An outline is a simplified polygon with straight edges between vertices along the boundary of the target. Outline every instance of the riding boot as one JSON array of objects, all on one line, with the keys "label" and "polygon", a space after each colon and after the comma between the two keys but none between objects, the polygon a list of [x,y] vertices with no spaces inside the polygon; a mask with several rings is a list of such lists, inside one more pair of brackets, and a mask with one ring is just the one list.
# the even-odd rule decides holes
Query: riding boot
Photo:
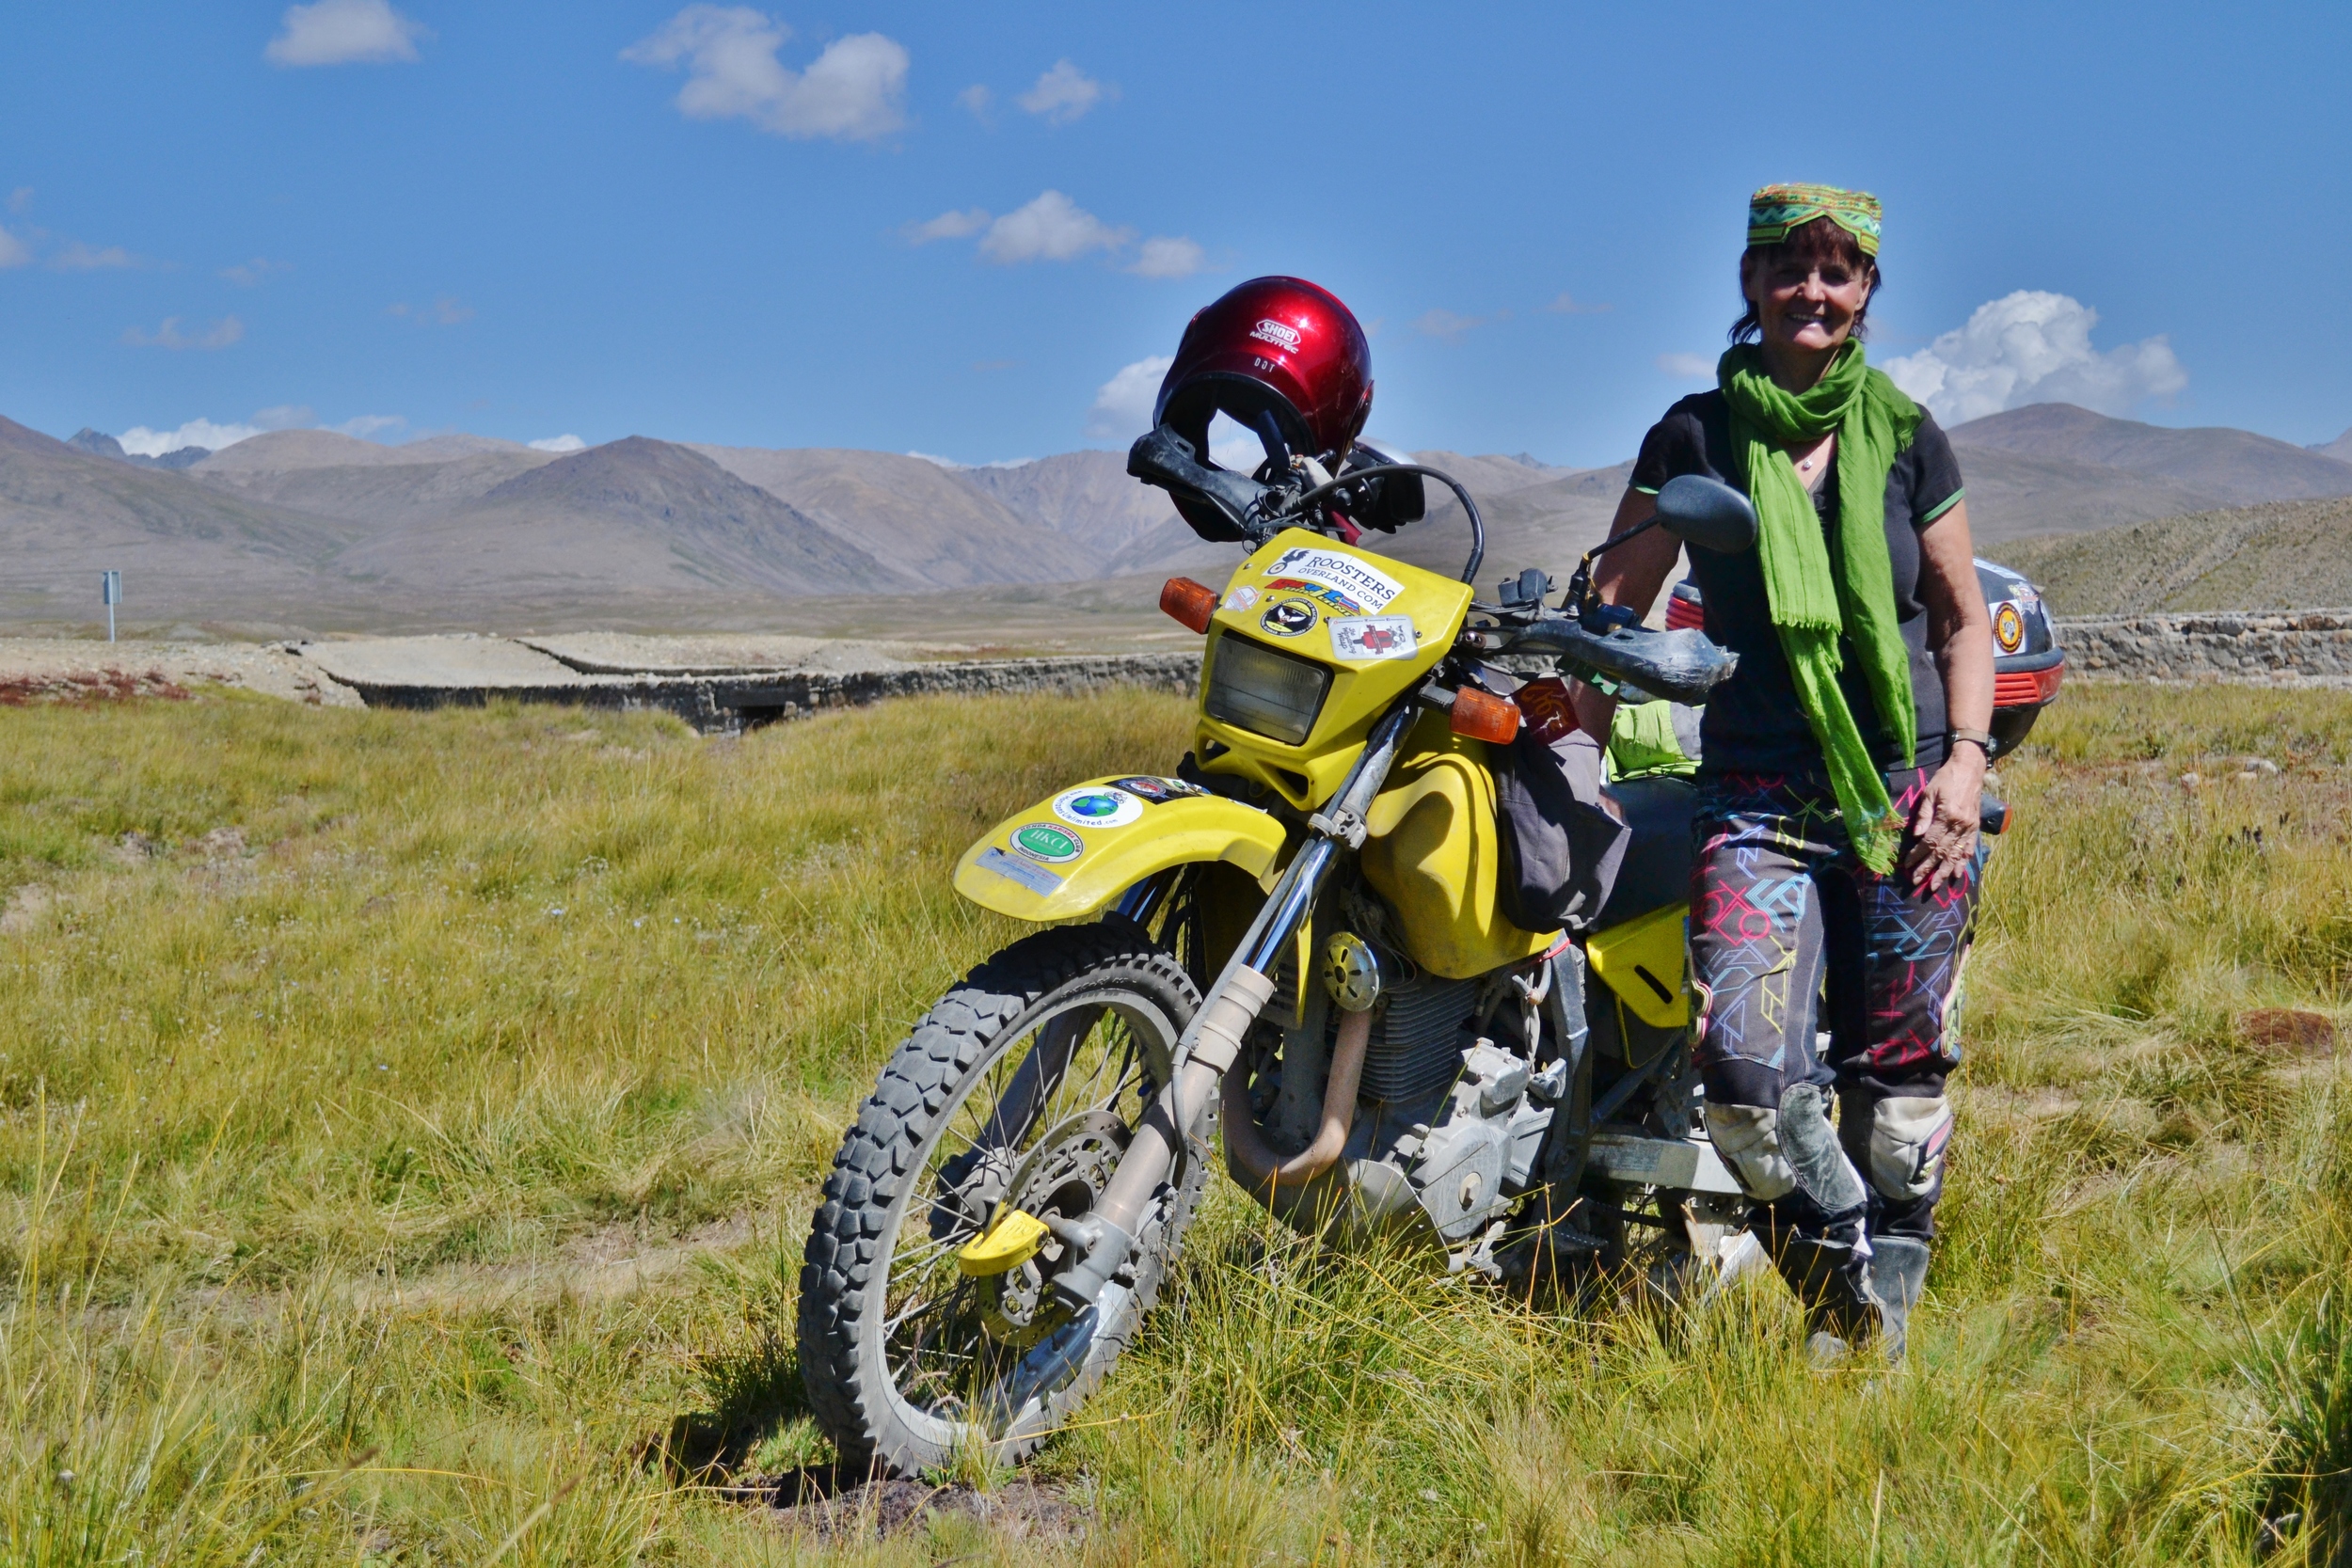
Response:
[{"label": "riding boot", "polygon": [[1929,1244],[1911,1237],[1882,1237],[1872,1239],[1868,1269],[1868,1285],[1879,1305],[1883,1352],[1889,1366],[1900,1363],[1905,1354],[1908,1313],[1922,1294],[1930,1259]]},{"label": "riding boot", "polygon": [[1883,1329],[1882,1306],[1872,1291],[1869,1278],[1870,1259],[1856,1218],[1832,1228],[1845,1235],[1812,1236],[1782,1231],[1769,1249],[1778,1272],[1806,1309],[1807,1354],[1817,1365],[1832,1365],[1844,1360],[1853,1348]]}]

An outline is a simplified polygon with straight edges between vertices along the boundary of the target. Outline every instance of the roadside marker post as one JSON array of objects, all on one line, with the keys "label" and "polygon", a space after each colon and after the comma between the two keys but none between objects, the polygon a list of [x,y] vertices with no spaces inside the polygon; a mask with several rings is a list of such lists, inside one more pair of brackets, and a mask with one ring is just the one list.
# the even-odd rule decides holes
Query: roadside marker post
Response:
[{"label": "roadside marker post", "polygon": [[120,574],[119,570],[108,569],[102,572],[102,598],[107,611],[108,638],[110,644],[116,641],[116,606],[121,602]]}]

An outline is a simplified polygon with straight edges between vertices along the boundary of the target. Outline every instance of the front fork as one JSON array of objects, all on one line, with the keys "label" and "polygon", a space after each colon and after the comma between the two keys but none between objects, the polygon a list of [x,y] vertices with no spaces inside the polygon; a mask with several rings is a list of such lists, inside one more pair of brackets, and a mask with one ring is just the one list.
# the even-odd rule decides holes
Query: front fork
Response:
[{"label": "front fork", "polygon": [[1075,1256],[1055,1275],[1054,1290],[1073,1309],[1095,1305],[1131,1253],[1144,1215],[1185,1144],[1216,1101],[1221,1078],[1237,1058],[1244,1037],[1272,996],[1275,973],[1301,921],[1309,916],[1341,848],[1359,848],[1365,835],[1364,816],[1384,782],[1418,709],[1409,700],[1376,723],[1358,762],[1324,811],[1310,818],[1311,837],[1285,870],[1178,1043],[1171,1077],[1148,1107],[1107,1186],[1085,1217],[1055,1227]]}]

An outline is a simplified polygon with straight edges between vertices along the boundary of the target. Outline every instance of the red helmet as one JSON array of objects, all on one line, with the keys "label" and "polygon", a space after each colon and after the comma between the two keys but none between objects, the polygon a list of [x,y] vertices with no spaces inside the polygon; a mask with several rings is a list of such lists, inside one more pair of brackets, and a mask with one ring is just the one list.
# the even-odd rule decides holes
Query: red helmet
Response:
[{"label": "red helmet", "polygon": [[1370,410],[1374,391],[1367,339],[1351,311],[1333,294],[1311,283],[1289,277],[1266,277],[1242,283],[1192,317],[1156,399],[1153,423],[1167,425],[1188,440],[1202,462],[1207,462],[1207,427],[1219,411],[1259,435],[1275,457],[1279,446],[1334,467],[1362,429]]}]

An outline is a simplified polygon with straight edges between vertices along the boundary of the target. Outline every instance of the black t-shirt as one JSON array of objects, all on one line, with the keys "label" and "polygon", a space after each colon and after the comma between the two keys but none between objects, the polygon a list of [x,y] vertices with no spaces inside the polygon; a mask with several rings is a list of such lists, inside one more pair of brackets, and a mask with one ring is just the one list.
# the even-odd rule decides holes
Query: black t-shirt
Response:
[{"label": "black t-shirt", "polygon": [[[1769,607],[1758,558],[1754,550],[1726,554],[1691,547],[1691,577],[1703,595],[1706,635],[1740,656],[1737,671],[1710,695],[1701,724],[1705,771],[1826,776],[1818,740],[1799,706]],[[1947,436],[1924,411],[1915,436],[1893,465],[1886,483],[1884,515],[1898,620],[1909,655],[1916,718],[1916,765],[1932,768],[1945,758],[1947,719],[1945,688],[1927,645],[1927,615],[1918,592],[1922,560],[1917,531],[1963,499],[1960,469]],[[1731,446],[1727,403],[1718,389],[1677,402],[1646,435],[1632,472],[1631,487],[1653,494],[1670,479],[1693,472],[1739,485]],[[1874,758],[1889,770],[1904,766],[1896,743],[1884,734],[1855,651],[1842,637],[1840,687]],[[1813,493],[1817,511],[1834,545],[1837,515],[1836,465]]]}]

